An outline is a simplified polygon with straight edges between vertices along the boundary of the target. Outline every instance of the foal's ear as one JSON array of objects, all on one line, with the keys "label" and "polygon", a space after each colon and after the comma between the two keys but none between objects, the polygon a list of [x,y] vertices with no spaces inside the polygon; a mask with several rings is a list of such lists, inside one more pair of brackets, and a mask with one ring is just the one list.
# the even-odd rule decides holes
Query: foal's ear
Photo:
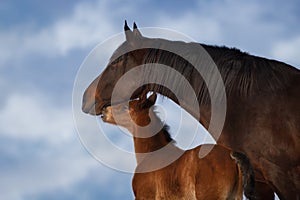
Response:
[{"label": "foal's ear", "polygon": [[155,104],[157,98],[157,94],[156,93],[152,93],[154,94],[151,94],[149,98],[146,100],[148,100],[150,104],[153,104],[151,106]]},{"label": "foal's ear", "polygon": [[130,28],[129,28],[126,20],[125,19],[124,30],[126,38],[126,41],[132,41],[133,39],[133,33]]},{"label": "foal's ear", "polygon": [[154,105],[156,101],[157,97],[156,93],[154,93],[148,98],[142,99],[141,105],[140,103],[142,109],[147,109]]},{"label": "foal's ear", "polygon": [[143,37],[141,33],[138,29],[136,24],[134,21],[133,28],[133,33],[136,39],[137,38],[142,38]]}]

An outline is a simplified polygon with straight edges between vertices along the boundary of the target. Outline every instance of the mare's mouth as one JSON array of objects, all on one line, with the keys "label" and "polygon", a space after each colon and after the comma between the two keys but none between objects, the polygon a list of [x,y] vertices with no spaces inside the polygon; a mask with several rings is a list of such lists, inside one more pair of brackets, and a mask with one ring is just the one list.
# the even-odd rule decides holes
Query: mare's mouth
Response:
[{"label": "mare's mouth", "polygon": [[109,103],[104,103],[101,109],[101,113],[100,111],[99,115],[103,120],[105,118],[107,107],[111,106],[111,104]]}]

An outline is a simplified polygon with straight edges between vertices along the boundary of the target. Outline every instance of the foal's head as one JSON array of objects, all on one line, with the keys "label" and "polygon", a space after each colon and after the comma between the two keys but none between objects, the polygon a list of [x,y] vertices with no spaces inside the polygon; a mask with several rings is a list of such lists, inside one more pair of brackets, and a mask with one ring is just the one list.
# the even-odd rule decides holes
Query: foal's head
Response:
[{"label": "foal's head", "polygon": [[[132,128],[132,126],[136,125],[141,126],[145,126],[149,124],[151,120],[149,115],[151,111],[151,108],[155,103],[157,96],[156,94],[152,94],[151,96],[147,98],[146,94],[141,96],[139,99],[133,100],[129,102],[119,104],[106,107],[103,111],[103,115],[102,120],[105,122],[113,124],[122,126],[128,129]],[[114,119],[116,118],[117,120]]]}]

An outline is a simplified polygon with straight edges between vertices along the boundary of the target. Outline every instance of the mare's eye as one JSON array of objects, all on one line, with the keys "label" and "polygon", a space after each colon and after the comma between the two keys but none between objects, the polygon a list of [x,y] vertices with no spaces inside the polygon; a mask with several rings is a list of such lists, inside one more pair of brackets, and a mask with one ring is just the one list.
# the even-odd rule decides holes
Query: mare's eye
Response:
[{"label": "mare's eye", "polygon": [[121,56],[119,57],[110,63],[113,65],[114,65],[122,61],[123,60],[123,56]]}]

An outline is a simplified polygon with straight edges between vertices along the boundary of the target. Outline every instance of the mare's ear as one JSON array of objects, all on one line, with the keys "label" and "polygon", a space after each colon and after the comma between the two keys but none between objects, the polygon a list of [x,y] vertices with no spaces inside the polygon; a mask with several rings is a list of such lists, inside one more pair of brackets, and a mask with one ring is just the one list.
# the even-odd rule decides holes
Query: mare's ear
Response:
[{"label": "mare's ear", "polygon": [[125,19],[124,30],[126,38],[126,41],[131,41],[135,38],[133,38],[133,33],[130,28],[129,28],[126,20]]},{"label": "mare's ear", "polygon": [[150,97],[142,100],[141,104],[140,104],[142,109],[147,109],[154,105],[156,101],[157,97],[156,93],[152,93],[154,94],[150,95]]},{"label": "mare's ear", "polygon": [[133,28],[133,33],[135,37],[136,38],[140,38],[141,39],[143,37],[141,33],[138,29],[136,24],[134,21]]},{"label": "mare's ear", "polygon": [[133,45],[138,43],[140,40],[141,38],[142,40],[142,35],[138,29],[136,24],[134,23],[133,27],[134,27],[133,31],[131,31],[131,30],[128,26],[126,19],[125,21],[124,30],[126,38],[126,41],[130,43],[129,44]]}]

